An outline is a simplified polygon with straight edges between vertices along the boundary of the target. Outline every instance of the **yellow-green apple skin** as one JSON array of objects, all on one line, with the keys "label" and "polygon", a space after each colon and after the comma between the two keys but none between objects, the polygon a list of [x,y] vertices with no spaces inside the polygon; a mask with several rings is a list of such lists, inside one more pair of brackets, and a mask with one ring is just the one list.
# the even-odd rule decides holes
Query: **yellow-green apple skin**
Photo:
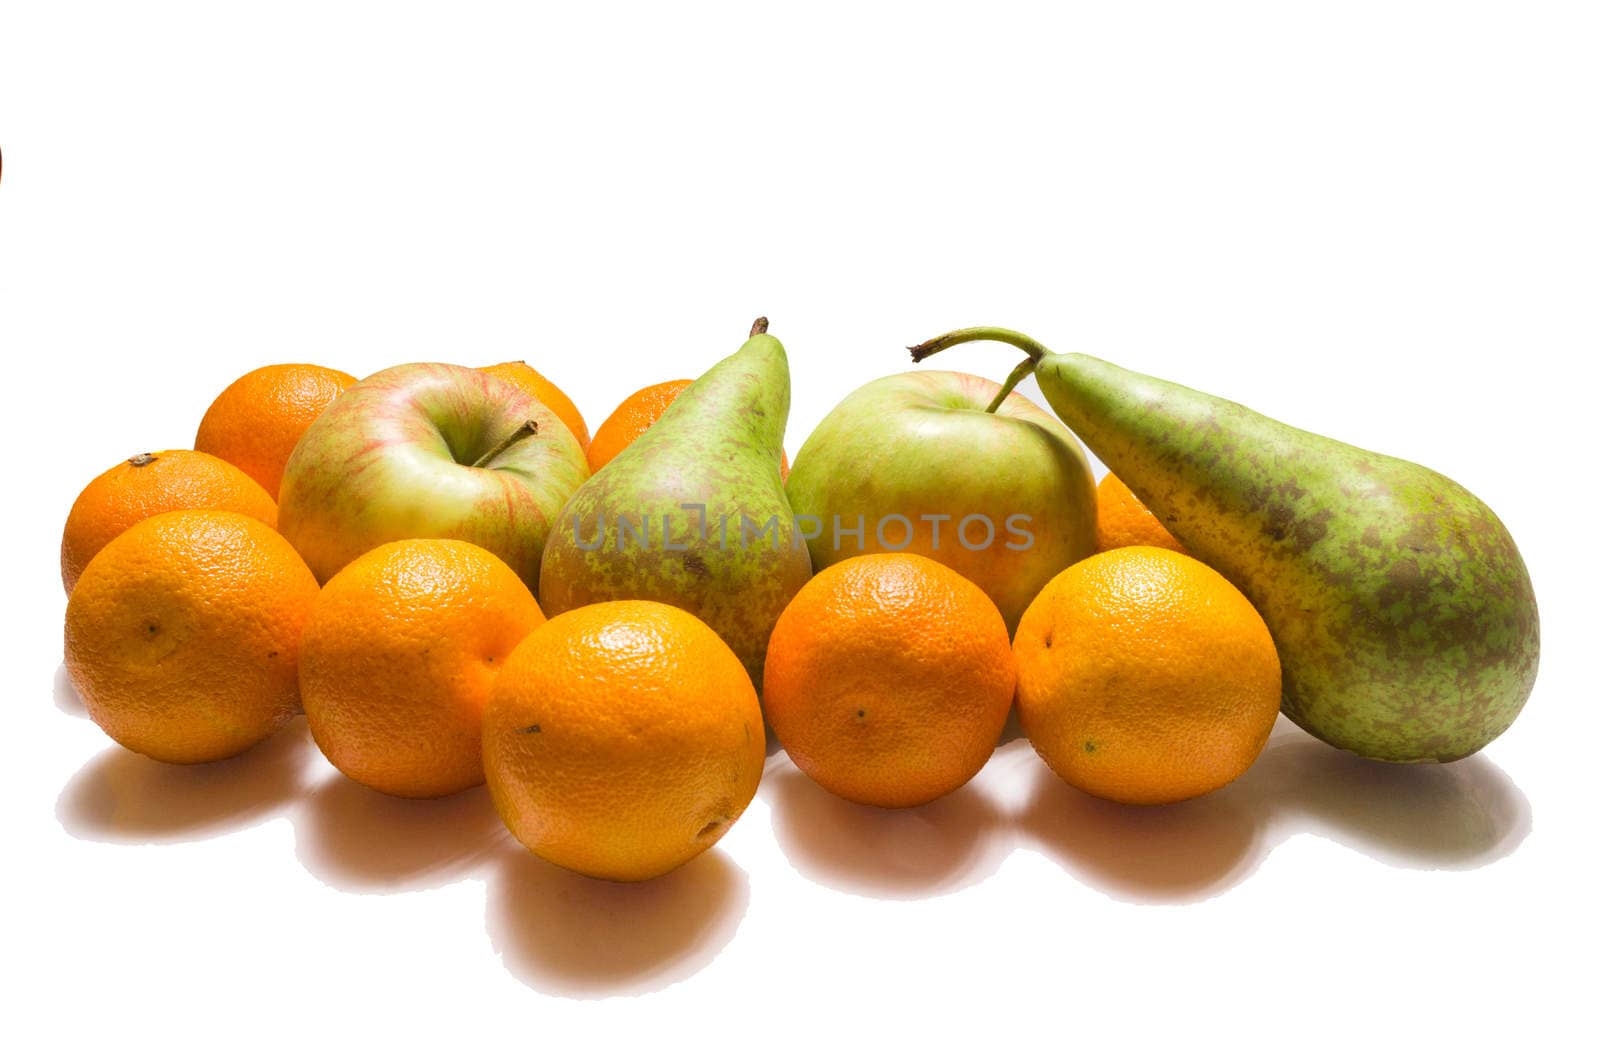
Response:
[{"label": "yellow-green apple skin", "polygon": [[[823,419],[796,454],[786,488],[797,515],[818,517],[821,529],[807,541],[816,570],[862,553],[913,552],[944,564],[980,586],[995,603],[1012,633],[1031,599],[1061,570],[1096,551],[1096,504],[1094,480],[1083,448],[1057,418],[1014,391],[991,414],[985,411],[1001,386],[972,374],[932,370],[898,374],[872,381],[851,393]],[[969,517],[984,517],[994,528],[992,539],[980,519],[961,525]]]}]

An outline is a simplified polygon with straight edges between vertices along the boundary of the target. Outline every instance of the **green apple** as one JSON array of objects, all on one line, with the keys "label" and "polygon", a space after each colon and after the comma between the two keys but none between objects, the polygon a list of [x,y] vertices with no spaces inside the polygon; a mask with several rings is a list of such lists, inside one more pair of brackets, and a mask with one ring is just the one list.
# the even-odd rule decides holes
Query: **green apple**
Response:
[{"label": "green apple", "polygon": [[395,366],[366,378],[341,394],[303,435],[287,463],[279,498],[278,527],[323,583],[353,559],[381,544],[407,538],[449,538],[475,543],[505,560],[535,591],[544,544],[564,503],[588,476],[586,457],[576,439],[555,413],[509,382],[468,367],[431,363]]},{"label": "green apple", "polygon": [[939,561],[977,584],[993,599],[1011,631],[1034,596],[1059,571],[1096,551],[1096,510],[1094,481],[1084,449],[1058,420],[1019,393],[1010,392],[990,411],[1002,387],[984,378],[957,372],[917,371],[880,378],[854,391],[829,413],[796,454],[786,489],[817,570],[860,553],[909,551]]}]

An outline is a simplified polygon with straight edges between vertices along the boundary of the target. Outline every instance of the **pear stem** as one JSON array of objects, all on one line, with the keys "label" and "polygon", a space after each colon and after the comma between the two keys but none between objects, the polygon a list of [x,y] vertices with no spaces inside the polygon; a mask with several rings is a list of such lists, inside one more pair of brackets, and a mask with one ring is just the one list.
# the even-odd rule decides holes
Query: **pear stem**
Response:
[{"label": "pear stem", "polygon": [[1030,358],[1020,363],[1011,373],[1001,387],[999,391],[990,403],[985,409],[985,413],[995,413],[1017,385],[1034,371],[1037,364],[1034,359]]},{"label": "pear stem", "polygon": [[768,327],[768,319],[764,316],[760,316],[754,321],[751,327],[749,335],[751,337],[767,333]]},{"label": "pear stem", "polygon": [[520,440],[538,434],[538,423],[533,420],[527,420],[474,462],[471,467],[476,468],[483,468]]},{"label": "pear stem", "polygon": [[956,330],[908,348],[913,362],[919,362],[931,355],[950,347],[974,341],[991,340],[1009,344],[1025,352],[1035,367],[1044,356],[1052,354],[1048,348],[1030,337],[1017,331],[998,327],[972,327]]}]

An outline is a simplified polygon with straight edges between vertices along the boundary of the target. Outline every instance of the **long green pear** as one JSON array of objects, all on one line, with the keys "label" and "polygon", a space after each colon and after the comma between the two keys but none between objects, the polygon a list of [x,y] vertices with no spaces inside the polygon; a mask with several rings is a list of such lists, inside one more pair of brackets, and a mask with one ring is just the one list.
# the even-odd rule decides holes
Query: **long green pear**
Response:
[{"label": "long green pear", "polygon": [[779,615],[811,575],[810,556],[798,530],[780,476],[780,460],[790,398],[788,363],[783,345],[767,333],[765,317],[755,323],[748,341],[685,389],[652,426],[575,491],[562,510],[542,556],[539,599],[547,615],[606,600],[649,599],[685,608],[709,624],[742,660],[759,692],[768,640]]},{"label": "long green pear", "polygon": [[1374,759],[1398,762],[1450,761],[1473,754],[1507,729],[1531,694],[1539,658],[1538,614],[1528,571],[1507,529],[1486,505],[1460,485],[1428,468],[1294,428],[1232,402],[1080,354],[1056,354],[1016,331],[984,327],[956,331],[911,348],[913,361],[968,340],[1000,340],[1028,353],[1006,385],[1008,389],[1032,371],[1054,411],[1152,510],[1188,549],[1235,584],[1261,612],[1279,649],[1284,677],[1283,712],[1301,727],[1334,745]]}]

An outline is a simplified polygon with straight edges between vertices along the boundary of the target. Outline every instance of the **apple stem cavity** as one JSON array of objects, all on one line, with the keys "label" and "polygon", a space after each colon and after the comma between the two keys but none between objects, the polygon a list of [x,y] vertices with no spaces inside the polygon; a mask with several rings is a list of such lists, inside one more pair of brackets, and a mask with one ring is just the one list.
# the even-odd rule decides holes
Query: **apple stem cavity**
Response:
[{"label": "apple stem cavity", "polygon": [[538,423],[533,420],[527,420],[474,462],[471,467],[476,468],[484,468],[508,449],[521,440],[534,435],[538,434]]}]

